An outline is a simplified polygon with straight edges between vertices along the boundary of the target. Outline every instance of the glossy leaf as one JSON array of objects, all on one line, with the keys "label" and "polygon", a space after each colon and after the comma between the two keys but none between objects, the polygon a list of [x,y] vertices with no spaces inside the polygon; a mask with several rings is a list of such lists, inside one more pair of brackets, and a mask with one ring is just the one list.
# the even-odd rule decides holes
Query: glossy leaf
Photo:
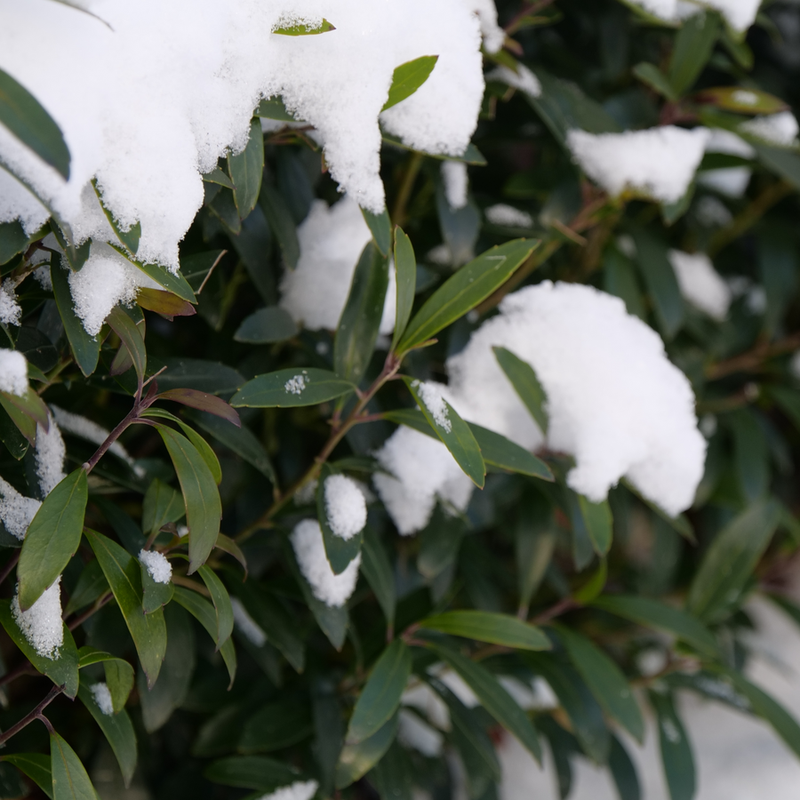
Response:
[{"label": "glossy leaf", "polygon": [[27,450],[27,445],[35,445],[36,437],[36,422],[29,416],[21,411],[17,404],[10,401],[9,393],[0,392],[0,407],[17,433],[17,448],[21,446],[18,441],[20,436],[27,444],[24,449]]},{"label": "glossy leaf", "polygon": [[216,184],[231,190],[236,189],[230,178],[218,167],[216,167],[208,173],[205,173],[202,177],[204,182]]},{"label": "glossy leaf", "polygon": [[314,368],[285,369],[258,376],[245,384],[231,399],[231,405],[235,407],[291,407],[315,405],[355,392],[355,386],[332,372]]},{"label": "glossy leaf", "polygon": [[480,449],[482,457],[486,465],[490,465],[497,468],[551,482],[555,479],[550,469],[544,461],[502,435],[473,423],[467,423]]},{"label": "glossy leaf", "polygon": [[241,421],[238,413],[225,401],[214,395],[194,389],[171,389],[160,394],[159,398],[163,400],[169,400],[219,417],[237,427],[241,427]]},{"label": "glossy leaf", "polygon": [[342,751],[336,768],[335,785],[338,790],[347,787],[367,773],[383,756],[389,748],[396,737],[398,726],[398,715],[396,714],[369,738],[358,743],[345,745]]},{"label": "glossy leaf", "polygon": [[248,142],[242,152],[236,155],[228,155],[227,161],[229,174],[234,185],[233,197],[240,219],[244,220],[255,207],[260,193],[264,164],[264,146],[263,135],[260,120],[256,118],[251,122]]},{"label": "glossy leaf", "polygon": [[90,335],[85,329],[82,322],[76,315],[69,286],[68,273],[59,263],[59,259],[55,258],[51,263],[50,273],[53,286],[54,295],[60,317],[64,325],[64,329],[74,358],[84,376],[89,376],[95,372],[98,362],[101,343],[99,339]]},{"label": "glossy leaf", "polygon": [[363,208],[362,207],[361,212],[372,234],[373,242],[383,257],[387,257],[391,254],[392,246],[392,229],[388,212],[385,208],[381,214],[376,214]]},{"label": "glossy leaf", "polygon": [[538,240],[515,240],[490,249],[460,269],[440,287],[434,293],[411,320],[396,349],[397,353],[403,353],[426,342],[447,326],[465,314],[493,293],[520,267],[539,244]]},{"label": "glossy leaf", "polygon": [[773,114],[786,110],[787,104],[781,99],[759,89],[744,88],[733,86],[702,89],[692,97],[693,101],[702,104],[712,105],[720,109],[745,114]]},{"label": "glossy leaf", "polygon": [[438,60],[438,55],[418,57],[395,68],[388,97],[381,111],[385,111],[413,94],[428,78],[432,72]]},{"label": "glossy leaf", "polygon": [[165,267],[152,263],[145,263],[135,260],[128,251],[111,243],[112,248],[161,286],[189,303],[196,303],[196,297],[191,287],[182,275],[172,273]]},{"label": "glossy leaf", "polygon": [[192,316],[196,314],[196,308],[185,300],[167,291],[145,287],[139,289],[136,298],[136,303],[142,308],[158,313],[171,321],[176,316]]},{"label": "glossy leaf", "polygon": [[494,354],[501,368],[513,386],[514,390],[544,434],[548,432],[549,419],[546,407],[547,401],[547,396],[537,377],[535,372],[530,365],[505,348],[501,347],[492,347]]},{"label": "glossy leaf", "polygon": [[156,477],[151,483],[145,494],[142,509],[142,529],[148,535],[158,532],[166,524],[178,521],[185,513],[182,495]]},{"label": "glossy leaf", "polygon": [[140,574],[142,586],[143,601],[142,606],[145,614],[149,614],[166,605],[172,600],[174,591],[174,585],[170,580],[166,583],[156,582],[145,565],[140,560]]},{"label": "glossy leaf", "polygon": [[392,567],[384,547],[375,531],[368,526],[364,532],[362,547],[362,560],[360,569],[374,593],[379,604],[386,618],[387,626],[393,627],[396,607],[396,595],[394,577]]},{"label": "glossy leaf", "polygon": [[706,65],[712,53],[720,27],[718,14],[701,11],[684,20],[675,40],[675,44],[669,66],[669,81],[677,96],[683,95],[695,82]]},{"label": "glossy leaf", "polygon": [[71,747],[58,733],[51,731],[50,736],[52,790],[54,800],[98,800],[98,796],[84,767],[76,753]]},{"label": "glossy leaf", "polygon": [[769,444],[755,411],[742,409],[730,415],[733,438],[735,466],[741,490],[746,501],[750,504],[766,495],[770,482]]},{"label": "glossy leaf", "polygon": [[663,768],[671,800],[693,800],[696,789],[696,776],[692,749],[682,722],[676,713],[671,696],[652,691],[649,695],[651,703],[657,715],[660,748]]},{"label": "glossy leaf", "polygon": [[425,618],[419,623],[420,627],[426,628],[448,634],[523,650],[547,650],[551,648],[550,640],[542,630],[511,615],[475,610],[451,611]]},{"label": "glossy leaf", "polygon": [[204,565],[199,568],[199,574],[209,592],[215,611],[217,622],[217,634],[215,638],[218,649],[230,638],[233,630],[233,612],[230,597],[225,586],[213,570]]},{"label": "glossy leaf", "polygon": [[240,324],[233,337],[235,341],[253,344],[265,344],[285,341],[294,337],[299,331],[298,326],[286,310],[278,306],[273,306],[260,309],[247,317]]},{"label": "glossy leaf", "polygon": [[19,395],[8,392],[0,392],[0,397],[3,402],[3,406],[18,425],[19,417],[12,412],[16,410],[29,419],[47,429],[49,425],[49,413],[47,407],[37,393],[29,387],[25,395]]},{"label": "glossy leaf", "polygon": [[294,269],[297,265],[300,251],[295,224],[279,193],[271,186],[263,184],[259,197],[259,203],[269,224],[271,230],[278,242],[285,262],[290,269]]},{"label": "glossy leaf", "polygon": [[[22,459],[27,451],[30,443],[17,426],[0,398],[0,439],[3,443],[11,456],[18,461]],[[26,428],[30,437],[35,439],[35,427],[29,419],[20,414],[21,417],[28,421],[22,425]],[[17,413],[15,409],[12,413]]]},{"label": "glossy leaf", "polygon": [[278,788],[300,779],[298,773],[283,762],[264,756],[234,756],[217,760],[204,769],[203,774],[206,779],[214,783],[262,792],[273,792]]},{"label": "glossy leaf", "polygon": [[325,497],[325,481],[335,473],[328,464],[323,464],[321,468],[316,493],[317,516],[322,532],[326,555],[331,568],[336,575],[341,574],[358,555],[361,550],[363,535],[363,530],[346,540],[334,532],[328,520],[327,505]]},{"label": "glossy leaf", "polygon": [[57,579],[77,550],[80,543],[88,494],[87,472],[82,468],[78,468],[63,479],[47,496],[31,522],[22,546],[17,572],[19,584],[19,601],[23,610],[31,607],[48,587]]},{"label": "glossy leaf", "polygon": [[98,663],[103,663],[106,681],[112,700],[112,705],[115,713],[120,712],[125,706],[134,684],[134,669],[127,661],[95,648],[88,646],[83,646],[78,652],[80,669]]},{"label": "glossy leaf", "polygon": [[65,618],[99,599],[102,595],[110,590],[108,584],[97,560],[93,559],[84,566],[76,585],[70,595],[64,614]]},{"label": "glossy leaf", "polygon": [[18,753],[1,756],[0,760],[14,765],[26,775],[52,800],[53,796],[51,765],[51,759],[47,755],[35,753]]},{"label": "glossy leaf", "polygon": [[411,315],[416,291],[416,259],[411,241],[401,228],[395,227],[394,260],[396,278],[396,304],[395,327],[390,350],[394,351],[405,330]]}]

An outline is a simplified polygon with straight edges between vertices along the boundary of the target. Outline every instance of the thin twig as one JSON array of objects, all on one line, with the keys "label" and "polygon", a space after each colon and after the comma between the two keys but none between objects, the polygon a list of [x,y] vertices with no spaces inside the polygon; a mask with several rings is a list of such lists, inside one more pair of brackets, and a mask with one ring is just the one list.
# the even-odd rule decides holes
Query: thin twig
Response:
[{"label": "thin twig", "polygon": [[0,735],[0,747],[4,745],[7,741],[26,727],[32,722],[37,719],[43,721],[51,732],[53,730],[48,720],[43,716],[42,711],[64,690],[63,686],[53,687],[45,698],[30,712],[17,723]]},{"label": "thin twig", "polygon": [[800,347],[800,332],[796,332],[774,343],[764,342],[757,345],[747,352],[709,366],[705,371],[706,377],[710,380],[716,380],[738,372],[749,372],[756,371],[761,368],[764,362],[776,356],[795,351]]},{"label": "thin twig", "polygon": [[537,625],[543,624],[554,618],[574,609],[579,608],[580,604],[572,597],[566,597],[539,614],[532,619],[532,624]]},{"label": "thin twig", "polygon": [[112,599],[113,595],[111,592],[107,592],[105,595],[101,596],[91,608],[73,620],[68,626],[69,630],[73,631],[89,618],[93,615]]}]

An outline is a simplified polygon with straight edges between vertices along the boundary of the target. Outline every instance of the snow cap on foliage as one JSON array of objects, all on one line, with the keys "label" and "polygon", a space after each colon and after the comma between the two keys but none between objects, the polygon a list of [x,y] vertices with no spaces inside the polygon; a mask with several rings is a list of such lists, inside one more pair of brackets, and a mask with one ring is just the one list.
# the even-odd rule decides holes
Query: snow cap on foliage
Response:
[{"label": "snow cap on foliage", "polygon": [[166,557],[161,553],[157,551],[141,549],[138,556],[140,562],[144,565],[154,582],[162,584],[168,584],[172,576],[172,566]]},{"label": "snow cap on foliage", "polygon": [[452,429],[452,424],[449,418],[449,413],[443,391],[444,387],[434,382],[424,382],[415,380],[412,384],[425,408],[433,418],[435,424],[445,432],[450,433]]},{"label": "snow cap on foliage", "polygon": [[468,201],[468,175],[466,163],[455,161],[443,161],[441,167],[441,174],[444,186],[445,197],[451,209],[455,210],[460,209],[466,206]]},{"label": "snow cap on foliage", "polygon": [[615,133],[592,134],[581,130],[570,130],[567,136],[567,143],[575,159],[587,175],[614,197],[628,189],[666,203],[676,203],[686,192],[701,160],[709,133],[705,128],[685,129],[674,126],[664,126],[644,130]]},{"label": "snow cap on foliage", "polygon": [[676,250],[669,250],[669,259],[676,275],[681,293],[687,301],[717,321],[725,320],[732,298],[732,293],[730,288],[714,268],[710,258],[702,253],[691,254]]},{"label": "snow cap on foliage", "polygon": [[[702,185],[728,197],[737,198],[744,194],[753,171],[746,166],[736,166],[702,171],[697,174],[697,182]],[[755,158],[755,151],[751,145],[732,132],[722,129],[710,129],[709,135],[705,148],[706,152],[720,153],[738,156],[747,159]]]},{"label": "snow cap on foliage", "polygon": [[633,0],[629,0],[647,12],[664,20],[673,22],[685,19],[707,8],[719,11],[733,30],[742,32],[753,24],[762,0],[688,0]]},{"label": "snow cap on foliage", "polygon": [[108,685],[104,682],[99,682],[92,685],[90,688],[94,701],[102,713],[107,716],[111,716],[114,713],[112,697]]},{"label": "snow cap on foliage", "polygon": [[355,481],[343,475],[335,474],[326,478],[324,485],[324,492],[325,510],[328,522],[333,533],[343,539],[347,540],[358,534],[364,528],[367,518],[367,513],[365,497]]},{"label": "snow cap on foliage", "polygon": [[[309,330],[336,329],[348,296],[353,275],[361,253],[371,239],[371,234],[357,203],[351,197],[344,197],[330,207],[322,200],[315,200],[307,217],[297,230],[301,254],[296,268],[285,272],[281,287],[282,295],[280,305],[299,323]],[[380,328],[381,333],[390,334],[394,327],[396,304],[396,285],[394,267],[390,266],[389,281]]]},{"label": "snow cap on foliage", "polygon": [[56,652],[63,642],[63,628],[60,589],[61,575],[55,581],[28,610],[22,611],[19,605],[18,598],[19,584],[10,607],[16,623],[27,640],[40,656],[52,659],[56,657]]},{"label": "snow cap on foliage", "polygon": [[289,785],[280,788],[270,793],[262,795],[258,800],[310,800],[316,793],[319,785],[317,781],[313,780],[307,781],[296,781]]},{"label": "snow cap on foliage", "polygon": [[449,711],[447,706],[438,694],[426,683],[419,682],[404,691],[401,697],[401,704],[415,708],[424,714],[433,725],[441,730],[448,731],[451,727]]},{"label": "snow cap on foliage", "polygon": [[25,497],[0,477],[0,519],[9,534],[20,540],[24,539],[28,528],[33,518],[41,506],[41,502],[32,498]]},{"label": "snow cap on foliage", "polygon": [[6,279],[0,286],[0,324],[19,326],[21,322],[22,309],[17,299],[14,284],[11,279]]},{"label": "snow cap on foliage", "polygon": [[27,362],[25,357],[21,352],[0,348],[0,390],[19,396],[24,396],[28,390]]},{"label": "snow cap on foliage", "polygon": [[507,227],[522,228],[529,228],[533,226],[534,221],[531,215],[510,205],[504,204],[496,204],[485,208],[485,214],[487,221],[494,225]]},{"label": "snow cap on foliage", "polygon": [[577,464],[566,479],[572,488],[595,502],[604,499],[610,487],[626,476],[645,496],[673,516],[690,506],[704,467],[705,443],[697,428],[692,389],[684,374],[668,361],[661,339],[649,326],[627,312],[622,300],[588,286],[545,282],[508,295],[500,305],[500,313],[475,331],[465,349],[447,361],[451,392],[467,406],[462,415],[502,434],[530,450],[542,446],[545,438],[500,369],[492,350],[494,346],[506,347],[533,367],[548,399],[549,425],[546,441],[548,448],[574,455]]},{"label": "snow cap on foliage", "polygon": [[786,111],[768,115],[756,117],[739,126],[740,130],[766,142],[781,146],[790,146],[796,143],[800,128],[796,119],[790,111]]},{"label": "snow cap on foliage", "polygon": [[297,524],[291,536],[291,541],[301,572],[309,584],[315,597],[330,607],[342,607],[352,594],[356,585],[361,558],[361,554],[357,555],[342,573],[336,575],[331,568],[327,558],[321,531],[319,524],[316,520],[304,520]]},{"label": "snow cap on foliage", "polygon": [[58,426],[50,417],[48,430],[37,424],[36,440],[34,459],[41,496],[46,497],[66,476],[63,468],[66,454],[66,448]]},{"label": "snow cap on foliage", "polygon": [[266,643],[267,639],[266,633],[262,629],[249,614],[239,599],[235,597],[231,597],[231,601],[235,626],[240,633],[256,647],[261,647]]},{"label": "snow cap on foliage", "polygon": [[493,0],[466,0],[468,7],[478,16],[480,23],[480,28],[486,51],[493,54],[501,49],[505,40],[505,31],[498,25],[496,8]]},{"label": "snow cap on foliage", "polygon": [[542,92],[541,83],[534,73],[522,64],[517,64],[517,71],[505,66],[499,66],[487,74],[486,79],[500,82],[519,90],[530,97],[535,98],[541,96]]}]

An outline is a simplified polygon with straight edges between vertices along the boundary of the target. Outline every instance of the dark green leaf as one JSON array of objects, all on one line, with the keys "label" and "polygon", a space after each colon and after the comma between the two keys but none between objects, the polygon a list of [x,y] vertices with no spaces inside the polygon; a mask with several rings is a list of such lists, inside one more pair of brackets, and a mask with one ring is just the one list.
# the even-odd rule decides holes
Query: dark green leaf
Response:
[{"label": "dark green leaf", "polygon": [[675,710],[671,696],[651,691],[649,696],[658,719],[659,738],[662,762],[671,800],[693,800],[696,788],[695,766],[691,746],[682,723]]},{"label": "dark green leaf", "polygon": [[375,594],[377,600],[386,618],[388,627],[392,628],[394,624],[396,600],[395,582],[391,564],[385,550],[376,532],[367,526],[363,534],[361,571]]},{"label": "dark green leaf", "polygon": [[160,394],[159,399],[168,400],[220,417],[236,427],[241,427],[241,421],[237,412],[225,401],[214,395],[193,389],[172,389]]},{"label": "dark green leaf", "polygon": [[274,28],[271,32],[274,34],[290,36],[295,36],[316,35],[335,30],[335,27],[323,17],[321,24],[316,27],[312,27],[303,23],[289,26],[285,26]]},{"label": "dark green leaf", "polygon": [[225,586],[213,570],[204,565],[200,567],[198,571],[209,592],[215,610],[217,621],[217,633],[215,640],[219,649],[231,636],[233,628],[233,612],[230,597]]},{"label": "dark green leaf", "polygon": [[74,750],[70,746],[58,733],[51,731],[50,736],[52,787],[54,800],[98,800],[98,796],[84,767]]},{"label": "dark green leaf", "polygon": [[[19,429],[3,404],[0,401],[0,439],[6,447],[9,453],[14,459],[18,461],[23,458],[28,449],[29,443],[25,436]],[[31,437],[35,437],[35,426],[33,426],[32,421],[28,420],[28,431]]]},{"label": "dark green leaf", "polygon": [[711,56],[718,35],[720,18],[716,13],[701,11],[684,20],[677,35],[669,67],[669,81],[676,95],[680,96],[693,86]]},{"label": "dark green leaf", "polygon": [[100,205],[109,224],[121,243],[132,255],[136,255],[141,235],[141,223],[138,221],[126,230],[123,230],[121,226],[113,214],[106,206],[96,179],[92,179],[91,183],[97,196]]},{"label": "dark green leaf", "polygon": [[264,164],[264,143],[260,119],[256,118],[251,121],[249,138],[244,150],[237,155],[229,155],[227,160],[229,173],[234,186],[233,197],[240,219],[244,220],[255,207],[260,193]]},{"label": "dark green leaf", "polygon": [[123,709],[132,690],[134,682],[134,669],[128,662],[110,654],[92,647],[84,646],[78,651],[80,668],[99,663],[103,664],[107,684],[112,700],[112,705],[116,714]]},{"label": "dark green leaf", "polygon": [[670,100],[676,100],[677,96],[676,91],[668,78],[655,65],[648,62],[641,62],[636,64],[632,71],[636,77],[649,87]]},{"label": "dark green leaf", "polygon": [[615,784],[620,800],[641,800],[641,790],[636,768],[627,751],[617,737],[612,734],[611,741],[611,749],[608,762],[609,769]]},{"label": "dark green leaf", "polygon": [[396,349],[398,353],[403,353],[426,342],[447,326],[468,312],[502,285],[523,263],[539,244],[538,240],[515,240],[490,249],[460,269],[440,287],[434,293],[411,320]]},{"label": "dark green leaf", "polygon": [[151,483],[145,494],[142,510],[142,528],[147,535],[160,531],[163,525],[179,520],[185,512],[181,494],[156,477]]},{"label": "dark green leaf", "polygon": [[438,60],[438,55],[418,57],[395,68],[387,100],[382,109],[384,111],[392,107],[413,94],[428,79]]},{"label": "dark green leaf", "polygon": [[26,753],[3,755],[0,760],[11,763],[36,783],[49,799],[53,800],[51,764],[50,757],[42,754]]},{"label": "dark green leaf", "polygon": [[473,610],[451,611],[425,618],[418,624],[422,627],[452,635],[524,650],[547,650],[552,647],[548,638],[542,630],[521,620],[516,617],[504,614]]},{"label": "dark green leaf", "polygon": [[485,464],[512,472],[542,479],[550,482],[554,480],[552,472],[544,461],[502,435],[473,423],[468,423],[481,452]]},{"label": "dark green leaf", "polygon": [[753,139],[749,140],[755,149],[761,162],[773,172],[784,179],[796,189],[800,189],[800,156],[792,149],[773,146],[761,143]]},{"label": "dark green leaf", "polygon": [[23,412],[15,403],[11,402],[11,394],[0,391],[0,408],[4,411],[10,422],[14,427],[19,435],[31,445],[35,445],[36,437],[36,422],[28,415]]},{"label": "dark green leaf", "polygon": [[391,223],[388,212],[385,208],[380,214],[376,214],[363,208],[360,210],[369,228],[373,238],[373,242],[383,256],[388,258],[391,253],[392,247],[392,234]]},{"label": "dark green leaf", "polygon": [[233,337],[235,341],[253,344],[265,344],[285,341],[294,337],[298,332],[298,326],[286,310],[277,306],[260,309],[244,319],[236,331]]},{"label": "dark green leaf", "polygon": [[246,754],[269,752],[285,748],[309,738],[313,731],[310,709],[306,700],[296,695],[291,695],[265,705],[250,715],[242,730],[238,745],[239,752]]},{"label": "dark green leaf", "polygon": [[17,572],[19,583],[19,598],[21,607],[28,610],[62,572],[79,547],[88,497],[88,485],[86,471],[82,468],[78,468],[63,479],[48,495],[29,526],[21,551]]},{"label": "dark green leaf", "polygon": [[396,274],[396,310],[395,327],[391,347],[394,351],[405,330],[411,315],[416,291],[416,259],[411,241],[401,228],[395,227],[394,261]]},{"label": "dark green leaf", "polygon": [[430,581],[454,566],[460,550],[466,531],[466,527],[463,520],[458,517],[452,516],[438,506],[434,511],[430,521],[420,534],[420,547],[417,559],[417,567],[421,575]]},{"label": "dark green leaf", "polygon": [[334,472],[328,464],[322,464],[316,494],[317,516],[322,532],[326,555],[331,568],[335,575],[341,574],[358,555],[361,551],[363,532],[361,531],[347,539],[342,538],[333,531],[328,519],[325,485],[328,478],[334,475]]},{"label": "dark green leaf", "polygon": [[752,503],[761,498],[767,493],[770,481],[769,458],[769,445],[763,429],[755,412],[749,409],[740,409],[729,416],[733,434],[735,464],[741,490],[746,501]]},{"label": "dark green leaf", "polygon": [[121,247],[111,244],[112,248],[161,286],[189,303],[196,303],[196,297],[191,287],[182,275],[172,273],[165,267],[152,263],[142,263],[131,257],[131,254]]},{"label": "dark green leaf", "polygon": [[110,591],[108,584],[97,560],[93,558],[84,568],[75,587],[71,593],[66,607],[64,611],[65,618],[97,600],[106,592]]},{"label": "dark green leaf", "polygon": [[515,532],[515,552],[519,586],[520,606],[523,611],[529,607],[531,600],[539,586],[551,559],[556,541],[556,532],[555,521],[551,504],[541,496],[531,493],[520,503],[519,516]]},{"label": "dark green leaf", "polygon": [[0,264],[5,264],[10,261],[13,257],[27,249],[29,239],[24,229],[19,221],[8,222],[0,223]]},{"label": "dark green leaf", "polygon": [[259,117],[288,122],[297,121],[295,117],[287,111],[284,103],[281,97],[270,97],[261,101],[254,114]]},{"label": "dark green leaf", "polygon": [[259,202],[270,227],[278,242],[286,264],[291,270],[296,267],[299,257],[299,244],[295,225],[288,210],[279,193],[271,186],[263,183],[259,197]]},{"label": "dark green leaf", "polygon": [[285,369],[258,376],[245,384],[231,399],[231,404],[235,407],[290,407],[316,405],[355,392],[355,385],[338,377],[335,373],[315,368],[298,369]]},{"label": "dark green leaf", "polygon": [[214,783],[259,791],[268,793],[299,779],[298,773],[286,764],[265,756],[254,756],[234,756],[214,761],[204,770],[203,774],[206,779]]},{"label": "dark green leaf", "polygon": [[356,744],[348,744],[342,750],[336,770],[335,784],[338,789],[345,788],[366,774],[383,756],[389,748],[394,740],[398,729],[398,715],[396,714],[375,733],[367,739]]},{"label": "dark green leaf", "polygon": [[381,798],[391,798],[391,800],[413,800],[415,768],[408,751],[395,741],[376,765],[368,774],[367,778],[376,788]]},{"label": "dark green leaf", "polygon": [[231,190],[236,189],[230,178],[218,167],[203,175],[203,181],[209,183],[217,184]]},{"label": "dark green leaf", "polygon": [[147,357],[143,335],[140,329],[130,316],[117,306],[110,313],[107,318],[107,323],[119,337],[125,346],[132,361],[139,381],[143,381],[145,375],[147,363]]},{"label": "dark green leaf", "polygon": [[493,347],[493,351],[500,366],[516,392],[545,436],[549,425],[548,414],[546,409],[547,397],[545,392],[539,381],[533,368],[527,363],[505,348],[501,347]]},{"label": "dark green leaf", "polygon": [[[145,614],[149,614],[166,605],[172,600],[174,591],[174,585],[170,580],[166,583],[156,582],[145,565],[140,560],[140,574],[142,586],[143,599],[142,606]],[[181,515],[184,513],[181,508]]]},{"label": "dark green leaf", "polygon": [[460,267],[474,258],[475,247],[480,233],[481,225],[481,215],[480,210],[474,200],[468,197],[465,205],[455,208],[450,205],[446,195],[444,182],[441,178],[437,183],[436,190],[436,208],[442,237],[447,248],[450,264],[454,267]]}]

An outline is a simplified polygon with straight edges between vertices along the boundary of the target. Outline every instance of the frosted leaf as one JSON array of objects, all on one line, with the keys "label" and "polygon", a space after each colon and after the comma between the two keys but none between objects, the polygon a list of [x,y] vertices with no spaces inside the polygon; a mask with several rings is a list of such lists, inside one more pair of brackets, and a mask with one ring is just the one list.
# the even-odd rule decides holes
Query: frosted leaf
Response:
[{"label": "frosted leaf", "polygon": [[0,390],[19,396],[24,396],[28,390],[27,362],[24,355],[20,352],[0,348]]},{"label": "frosted leaf", "polygon": [[9,278],[4,281],[0,285],[0,324],[19,326],[21,322],[22,309],[17,299],[14,286],[14,282]]},{"label": "frosted leaf", "polygon": [[141,549],[138,556],[140,562],[144,565],[154,582],[162,584],[168,584],[172,576],[172,566],[166,557],[161,553],[157,551]]},{"label": "frosted leaf", "polygon": [[257,648],[261,647],[266,643],[267,639],[266,633],[262,629],[249,614],[239,599],[235,597],[231,597],[231,601],[234,621],[236,628],[241,634]]},{"label": "frosted leaf", "polygon": [[674,126],[663,126],[644,130],[615,133],[592,134],[579,130],[570,130],[567,136],[567,143],[575,159],[586,173],[612,196],[618,196],[628,189],[666,203],[676,203],[686,192],[702,159],[709,132],[703,128],[688,130]]},{"label": "frosted leaf", "polygon": [[799,130],[798,121],[790,111],[785,111],[774,114],[756,117],[740,125],[740,130],[766,142],[782,146],[790,146],[796,143]]},{"label": "frosted leaf", "polygon": [[496,204],[485,208],[485,214],[487,221],[494,225],[509,227],[529,228],[533,226],[534,222],[531,215],[512,206],[505,204]]},{"label": "frosted leaf", "polygon": [[41,506],[41,502],[32,498],[25,497],[0,477],[0,518],[8,533],[22,541],[33,518]]},{"label": "frosted leaf", "polygon": [[114,713],[112,697],[109,688],[105,682],[99,682],[90,686],[91,693],[96,704],[104,715],[110,716]]},{"label": "frosted leaf", "polygon": [[710,259],[705,254],[699,253],[691,254],[676,250],[669,250],[669,259],[676,275],[681,293],[687,301],[717,321],[725,320],[732,298],[732,294],[730,288],[716,271]]},{"label": "frosted leaf", "polygon": [[340,575],[334,574],[327,559],[320,527],[316,520],[304,520],[297,524],[291,536],[291,541],[301,572],[309,584],[315,597],[330,607],[343,607],[353,592],[356,585],[361,558],[360,552]]},{"label": "frosted leaf", "polygon": [[[299,323],[309,330],[336,329],[347,299],[354,272],[361,253],[372,237],[358,204],[351,197],[344,197],[329,208],[323,200],[315,200],[306,219],[298,228],[300,255],[296,269],[285,271],[281,286],[281,306]],[[380,333],[388,334],[393,331],[396,305],[396,284],[394,267],[390,266],[389,282],[380,327]]]},{"label": "frosted leaf", "polygon": [[444,398],[440,390],[434,382],[428,382],[414,381],[411,386],[415,388],[420,398],[426,409],[434,419],[435,424],[449,434],[452,429],[452,424],[449,418],[449,412]]},{"label": "frosted leaf", "polygon": [[455,210],[463,208],[467,205],[468,199],[468,179],[467,166],[465,163],[456,161],[444,161],[441,166],[441,172],[446,200],[451,209]]},{"label": "frosted leaf", "polygon": [[286,393],[299,396],[305,390],[307,378],[304,374],[300,373],[288,380],[285,384],[284,389]]},{"label": "frosted leaf", "polygon": [[270,793],[263,795],[256,800],[310,800],[316,793],[319,786],[317,781],[313,780],[307,781],[297,781],[287,786],[282,787]]},{"label": "frosted leaf", "polygon": [[505,66],[499,66],[486,75],[487,80],[493,80],[508,85],[521,91],[530,97],[535,98],[541,96],[542,92],[541,84],[538,79],[528,68],[521,64],[517,64],[517,71]]},{"label": "frosted leaf", "polygon": [[54,582],[27,611],[22,611],[19,605],[18,598],[19,584],[11,603],[11,609],[14,619],[24,636],[39,655],[46,658],[53,659],[57,657],[57,651],[63,643],[63,628],[60,589],[61,575]]},{"label": "frosted leaf", "polygon": [[423,721],[414,713],[405,709],[401,709],[399,715],[398,740],[406,747],[414,748],[427,757],[436,758],[442,756],[444,738],[441,733]]},{"label": "frosted leaf", "polygon": [[47,432],[41,425],[37,425],[36,441],[34,459],[41,496],[46,497],[66,476],[63,468],[66,454],[66,448],[58,426],[51,416]]},{"label": "frosted leaf", "polygon": [[366,524],[367,512],[364,495],[355,482],[345,475],[330,475],[324,482],[324,492],[325,510],[328,523],[333,533],[345,540],[350,539],[361,531]]}]

